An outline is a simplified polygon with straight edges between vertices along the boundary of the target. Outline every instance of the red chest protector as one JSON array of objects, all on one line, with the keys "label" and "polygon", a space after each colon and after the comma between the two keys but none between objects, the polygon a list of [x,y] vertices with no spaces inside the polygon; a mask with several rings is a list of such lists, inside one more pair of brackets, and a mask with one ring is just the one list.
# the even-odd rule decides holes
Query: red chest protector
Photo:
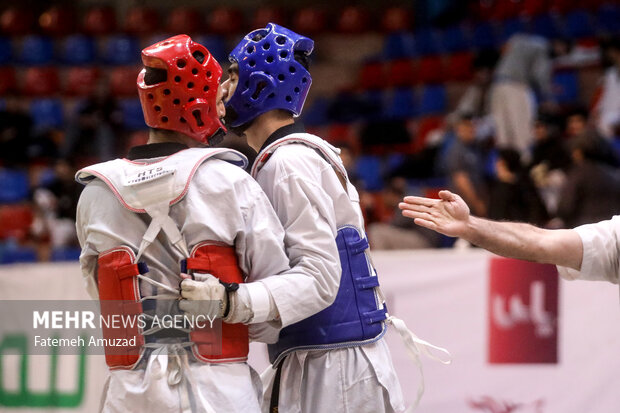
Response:
[{"label": "red chest protector", "polygon": [[[168,214],[170,206],[182,200],[198,167],[209,158],[215,157],[243,165],[246,159],[236,152],[224,149],[191,149],[179,152],[156,163],[142,164],[120,159],[92,166],[78,172],[75,179],[84,184],[97,177],[105,182],[125,208],[137,213],[148,213],[152,218],[151,223],[143,236],[137,256],[129,246],[119,246],[99,254],[97,275],[102,316],[117,315],[137,317],[143,314],[143,298],[140,292],[140,282],[148,282],[168,292],[151,298],[179,298],[179,290],[148,278],[148,266],[139,260],[144,251],[161,231],[165,233],[172,244],[187,257],[184,263],[185,270],[211,274],[225,282],[243,283],[243,279],[234,247],[211,241],[204,241],[193,247],[190,255],[181,232]],[[192,352],[198,361],[211,363],[246,361],[249,349],[248,329],[246,325],[222,323],[222,335],[218,335],[210,328],[195,328],[188,333]],[[103,328],[103,336],[110,342],[126,339],[132,344],[118,346],[106,346],[106,362],[111,369],[131,369],[137,366],[145,352],[145,332],[139,322],[125,325],[121,328]]]}]

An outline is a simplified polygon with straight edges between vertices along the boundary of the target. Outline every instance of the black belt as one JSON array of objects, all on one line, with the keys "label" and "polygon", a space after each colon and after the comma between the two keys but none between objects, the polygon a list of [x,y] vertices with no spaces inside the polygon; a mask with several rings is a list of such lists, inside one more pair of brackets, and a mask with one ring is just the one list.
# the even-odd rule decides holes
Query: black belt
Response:
[{"label": "black belt", "polygon": [[269,413],[278,413],[279,398],[280,390],[280,383],[282,367],[284,363],[285,357],[284,357],[276,368],[276,373],[273,384],[272,389],[271,398],[270,402]]}]

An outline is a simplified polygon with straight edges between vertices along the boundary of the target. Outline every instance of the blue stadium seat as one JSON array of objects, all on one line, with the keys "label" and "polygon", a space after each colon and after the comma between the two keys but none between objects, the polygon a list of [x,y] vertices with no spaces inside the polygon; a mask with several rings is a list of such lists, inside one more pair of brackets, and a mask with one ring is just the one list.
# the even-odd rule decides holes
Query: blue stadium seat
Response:
[{"label": "blue stadium seat", "polygon": [[123,123],[124,127],[128,129],[134,131],[148,128],[145,122],[141,105],[139,99],[124,99],[119,101],[123,117]]},{"label": "blue stadium seat", "polygon": [[420,115],[425,115],[445,112],[447,104],[446,90],[444,85],[428,85],[423,88],[420,101],[419,112]]},{"label": "blue stadium seat", "polygon": [[2,168],[0,168],[0,203],[13,203],[23,201],[27,199],[29,195],[29,179],[26,171]]},{"label": "blue stadium seat", "polygon": [[465,51],[470,49],[470,39],[467,33],[464,29],[462,25],[457,25],[446,28],[441,35],[441,42],[442,46],[447,52],[452,53]]},{"label": "blue stadium seat", "polygon": [[442,52],[438,39],[437,33],[430,29],[423,29],[415,32],[415,46],[416,54],[422,56],[438,54]]},{"label": "blue stadium seat", "polygon": [[14,245],[3,245],[0,249],[0,264],[27,263],[32,263],[37,262],[37,256],[35,248],[31,247],[22,246]]},{"label": "blue stadium seat", "polygon": [[620,22],[620,5],[608,4],[601,6],[598,10],[596,16],[596,26],[598,31],[602,34],[615,34],[620,33],[620,24],[617,22]]},{"label": "blue stadium seat", "polygon": [[319,126],[328,123],[327,110],[330,104],[329,100],[325,97],[319,97],[313,101],[312,105],[304,109],[301,116],[305,124],[312,126]]},{"label": "blue stadium seat", "polygon": [[617,159],[620,159],[620,139],[619,139],[616,137],[612,142],[612,147]]},{"label": "blue stadium seat", "polygon": [[503,22],[500,29],[500,42],[503,43],[507,41],[512,35],[519,33],[523,33],[527,32],[526,24],[524,20],[520,18],[513,18]]},{"label": "blue stadium seat", "polygon": [[209,50],[216,60],[223,63],[228,61],[228,55],[231,50],[229,50],[227,45],[225,39],[220,36],[197,36],[196,39],[197,42],[203,45]]},{"label": "blue stadium seat", "polygon": [[108,38],[104,45],[104,50],[103,54],[105,63],[112,65],[127,65],[140,62],[140,52],[141,50],[139,44],[138,39],[132,36],[124,35],[115,35]]},{"label": "blue stadium seat", "polygon": [[97,57],[96,46],[93,38],[83,35],[78,34],[69,36],[65,40],[63,46],[62,58],[64,63],[71,65],[81,65],[94,63]]},{"label": "blue stadium seat", "polygon": [[534,17],[531,23],[531,31],[532,33],[543,37],[550,38],[558,37],[562,35],[562,32],[559,26],[559,23],[556,17],[550,14],[544,14]]},{"label": "blue stadium seat", "polygon": [[385,40],[384,47],[384,57],[388,59],[394,59],[410,57],[415,57],[416,53],[414,34],[407,32],[401,32],[399,33],[393,33],[388,35]]},{"label": "blue stadium seat", "polygon": [[565,16],[565,32],[568,37],[576,39],[592,37],[596,34],[589,14],[584,11],[574,11]]},{"label": "blue stadium seat", "polygon": [[64,125],[64,109],[61,100],[57,99],[45,98],[47,99],[37,99],[32,101],[30,105],[30,114],[33,120],[35,128],[41,130],[51,128],[61,129]]},{"label": "blue stadium seat", "polygon": [[378,90],[369,90],[363,93],[363,99],[367,104],[369,109],[369,113],[366,117],[366,121],[376,121],[381,120],[384,116],[385,108],[388,106],[385,98],[385,94]]},{"label": "blue stadium seat", "polygon": [[51,261],[55,262],[64,261],[78,261],[81,253],[81,249],[77,247],[64,247],[62,248],[56,248],[52,250],[51,257]]},{"label": "blue stadium seat", "polygon": [[392,153],[387,156],[386,163],[387,170],[391,172],[392,171],[399,167],[406,161],[407,157],[405,154],[401,153]]},{"label": "blue stadium seat", "polygon": [[494,180],[497,178],[497,173],[496,164],[499,157],[499,150],[496,148],[492,148],[489,152],[486,157],[484,166],[483,171],[484,169],[484,175]]},{"label": "blue stadium seat", "polygon": [[6,65],[11,63],[13,56],[12,46],[10,38],[5,37],[0,37],[0,65]]},{"label": "blue stadium seat", "polygon": [[20,52],[19,59],[22,64],[29,65],[44,65],[52,62],[54,55],[54,47],[51,39],[47,37],[35,35],[30,35],[23,38]]},{"label": "blue stadium seat", "polygon": [[472,46],[477,49],[484,49],[497,47],[498,43],[494,28],[492,24],[487,22],[478,22],[473,29],[472,38]]},{"label": "blue stadium seat", "polygon": [[553,79],[554,94],[556,101],[560,104],[569,104],[578,102],[579,98],[579,83],[578,74],[574,71],[562,71],[554,74]]},{"label": "blue stadium seat", "polygon": [[371,155],[364,155],[359,157],[356,166],[356,170],[357,174],[364,184],[364,189],[368,191],[380,191],[383,187],[383,181],[381,173],[381,162],[378,156]]},{"label": "blue stadium seat", "polygon": [[384,116],[389,119],[404,119],[413,117],[416,115],[415,106],[416,108],[414,90],[410,88],[402,88],[394,90],[392,98],[384,113]]}]

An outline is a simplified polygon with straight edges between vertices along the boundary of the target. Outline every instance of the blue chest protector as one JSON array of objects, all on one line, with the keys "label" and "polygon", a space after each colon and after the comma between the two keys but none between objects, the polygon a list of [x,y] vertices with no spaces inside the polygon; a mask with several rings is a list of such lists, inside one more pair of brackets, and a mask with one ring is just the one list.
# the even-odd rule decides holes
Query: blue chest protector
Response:
[{"label": "blue chest protector", "polygon": [[[281,330],[278,342],[268,346],[270,359],[275,367],[286,354],[296,350],[314,350],[353,347],[371,343],[380,339],[386,331],[387,310],[378,293],[379,281],[367,255],[369,244],[362,231],[353,225],[343,225],[337,232],[336,240],[342,270],[338,292],[332,305],[310,317]],[[318,151],[321,156],[332,165],[338,174],[346,179],[347,189],[349,184],[346,171],[339,156],[339,150],[318,137],[306,133],[292,134],[278,140],[262,150],[258,155],[252,169],[252,174],[255,178],[259,170],[268,160],[277,147],[290,143],[302,143]]]},{"label": "blue chest protector", "polygon": [[328,349],[350,347],[371,343],[381,338],[386,330],[385,322],[387,311],[384,305],[380,310],[380,304],[374,288],[379,286],[378,278],[373,271],[365,252],[369,245],[366,238],[362,238],[356,228],[347,226],[340,229],[336,238],[342,269],[339,289],[335,301],[331,306],[308,318],[281,330],[278,342],[268,346],[270,361],[275,364],[287,354],[295,350]]},{"label": "blue chest protector", "polygon": [[287,354],[296,350],[312,350],[351,347],[372,343],[380,339],[386,331],[385,321],[387,312],[384,302],[382,308],[374,289],[379,286],[379,278],[374,274],[365,252],[368,248],[368,240],[361,238],[357,229],[353,227],[344,227],[339,230],[336,238],[342,271],[336,299],[331,306],[306,319],[282,329],[278,342],[269,346],[269,359],[274,365]]}]

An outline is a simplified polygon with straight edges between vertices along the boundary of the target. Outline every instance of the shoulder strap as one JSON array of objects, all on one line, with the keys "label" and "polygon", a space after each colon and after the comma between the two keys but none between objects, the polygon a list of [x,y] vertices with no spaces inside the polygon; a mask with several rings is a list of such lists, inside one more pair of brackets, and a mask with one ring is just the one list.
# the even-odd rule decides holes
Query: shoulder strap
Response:
[{"label": "shoulder strap", "polygon": [[76,180],[82,184],[86,184],[96,178],[101,179],[110,189],[125,208],[137,213],[148,213],[152,220],[143,237],[136,259],[138,260],[148,245],[154,241],[159,232],[163,230],[172,243],[188,258],[189,254],[186,243],[175,222],[170,218],[169,213],[170,206],[180,201],[186,195],[190,183],[198,168],[209,159],[221,159],[244,168],[247,164],[247,159],[237,151],[224,148],[211,149],[195,148],[185,150],[151,163],[130,161],[126,159],[119,159],[90,166],[77,172]]},{"label": "shoulder strap", "polygon": [[345,168],[339,156],[340,150],[319,137],[311,134],[303,133],[295,133],[278,140],[265,148],[259,153],[252,167],[251,174],[255,178],[259,171],[266,163],[277,148],[283,145],[297,143],[303,144],[317,150],[320,155],[328,162],[332,165],[339,177],[348,183],[348,176]]}]

